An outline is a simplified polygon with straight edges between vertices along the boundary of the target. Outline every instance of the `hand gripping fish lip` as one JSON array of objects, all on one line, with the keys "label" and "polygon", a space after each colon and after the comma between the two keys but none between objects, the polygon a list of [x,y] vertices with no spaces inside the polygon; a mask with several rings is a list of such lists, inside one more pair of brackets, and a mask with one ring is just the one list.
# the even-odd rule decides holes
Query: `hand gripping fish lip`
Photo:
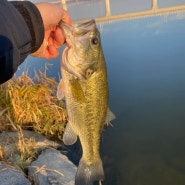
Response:
[{"label": "hand gripping fish lip", "polygon": [[86,31],[88,33],[90,31],[96,29],[96,24],[94,19],[90,20],[90,21],[80,24],[73,25],[71,26],[62,21],[61,20],[59,24],[62,29],[63,29],[65,36],[67,40],[66,43],[67,41],[68,46],[72,46],[72,44],[75,44],[73,38],[74,40],[74,35],[78,35],[78,33],[80,37],[81,35],[79,33],[83,33],[83,35]]}]

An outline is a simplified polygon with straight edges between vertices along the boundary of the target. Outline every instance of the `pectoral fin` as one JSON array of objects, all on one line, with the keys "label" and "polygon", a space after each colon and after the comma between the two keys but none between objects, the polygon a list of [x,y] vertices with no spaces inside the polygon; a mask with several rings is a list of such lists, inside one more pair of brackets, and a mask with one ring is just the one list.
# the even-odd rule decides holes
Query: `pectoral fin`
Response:
[{"label": "pectoral fin", "polygon": [[78,80],[79,79],[72,79],[74,80],[70,80],[70,86],[73,98],[79,102],[82,103],[85,101],[85,96],[82,88]]},{"label": "pectoral fin", "polygon": [[106,117],[105,124],[106,124],[115,119],[116,117],[114,113],[108,108]]},{"label": "pectoral fin", "polygon": [[59,84],[57,88],[57,97],[59,100],[63,99],[65,94],[64,91],[64,83],[62,79],[61,79]]},{"label": "pectoral fin", "polygon": [[74,144],[77,140],[77,136],[73,131],[70,125],[70,124],[69,122],[66,126],[63,137],[63,141],[65,145],[70,145]]}]

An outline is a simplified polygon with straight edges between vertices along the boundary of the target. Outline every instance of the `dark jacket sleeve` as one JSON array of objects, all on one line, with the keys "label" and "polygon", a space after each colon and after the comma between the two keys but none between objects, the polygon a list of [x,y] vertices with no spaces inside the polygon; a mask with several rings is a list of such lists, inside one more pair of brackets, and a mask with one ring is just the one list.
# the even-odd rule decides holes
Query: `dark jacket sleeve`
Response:
[{"label": "dark jacket sleeve", "polygon": [[41,16],[38,10],[34,4],[30,2],[26,1],[19,1],[9,2],[5,0],[0,0],[0,58],[0,83],[3,83],[11,78],[19,66],[29,54],[34,52],[39,48],[43,41],[44,35],[44,28]]}]

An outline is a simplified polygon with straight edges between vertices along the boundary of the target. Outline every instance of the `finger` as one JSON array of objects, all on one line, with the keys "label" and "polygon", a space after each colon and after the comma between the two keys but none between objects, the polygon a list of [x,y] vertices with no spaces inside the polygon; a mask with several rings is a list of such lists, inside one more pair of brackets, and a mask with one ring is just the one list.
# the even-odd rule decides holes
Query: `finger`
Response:
[{"label": "finger", "polygon": [[55,32],[54,31],[53,43],[56,48],[59,48],[64,44],[65,40],[64,34],[62,29],[60,28],[58,27],[60,26],[57,26]]},{"label": "finger", "polygon": [[64,22],[68,23],[66,24],[72,25],[71,17],[70,16],[68,12],[63,9],[62,12],[61,20]]},{"label": "finger", "polygon": [[57,57],[59,54],[58,48],[57,50],[53,45],[49,46],[48,47],[48,52],[49,56],[48,54],[49,58],[50,59]]},{"label": "finger", "polygon": [[34,5],[36,5],[42,17],[42,18],[44,25],[45,30],[48,29],[49,29],[56,25],[62,20],[68,24],[71,24],[71,19],[69,13],[66,11],[61,7],[51,3],[37,3]]},{"label": "finger", "polygon": [[49,41],[48,39],[47,46],[41,50],[43,50],[43,52],[42,56],[41,55],[40,53],[40,55],[41,57],[48,59],[52,59],[58,56],[59,54],[59,53],[58,49],[54,47],[53,42],[51,42],[51,38]]}]

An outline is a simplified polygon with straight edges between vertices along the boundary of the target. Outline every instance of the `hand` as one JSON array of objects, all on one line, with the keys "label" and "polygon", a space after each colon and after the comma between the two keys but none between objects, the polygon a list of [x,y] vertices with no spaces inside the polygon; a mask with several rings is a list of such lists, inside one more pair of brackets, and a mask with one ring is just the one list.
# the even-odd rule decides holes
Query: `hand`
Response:
[{"label": "hand", "polygon": [[70,25],[71,25],[71,21],[70,16],[67,11],[66,11],[59,6],[53,4],[47,3],[38,3],[36,4],[35,4],[38,9],[39,10],[43,20],[44,26],[44,39],[42,44],[39,49],[35,52],[31,54],[32,56],[37,57],[43,58],[50,59],[57,57],[59,53],[59,49],[63,44],[65,41],[64,35],[62,29],[59,28],[58,24],[61,20],[65,22]]}]

